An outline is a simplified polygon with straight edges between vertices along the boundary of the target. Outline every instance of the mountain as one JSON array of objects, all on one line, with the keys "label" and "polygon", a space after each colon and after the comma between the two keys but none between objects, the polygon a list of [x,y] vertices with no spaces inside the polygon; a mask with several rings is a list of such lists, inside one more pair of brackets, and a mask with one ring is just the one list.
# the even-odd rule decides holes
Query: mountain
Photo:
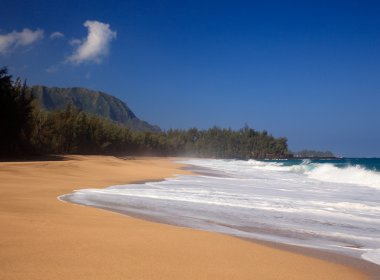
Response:
[{"label": "mountain", "polygon": [[49,111],[60,109],[64,109],[69,104],[73,105],[79,109],[91,114],[111,119],[112,120],[124,124],[133,130],[142,131],[160,131],[159,127],[139,119],[125,103],[119,99],[103,92],[90,90],[85,88],[76,87],[70,88],[64,88],[40,86],[33,86],[31,89],[32,94],[39,100],[43,108]]}]

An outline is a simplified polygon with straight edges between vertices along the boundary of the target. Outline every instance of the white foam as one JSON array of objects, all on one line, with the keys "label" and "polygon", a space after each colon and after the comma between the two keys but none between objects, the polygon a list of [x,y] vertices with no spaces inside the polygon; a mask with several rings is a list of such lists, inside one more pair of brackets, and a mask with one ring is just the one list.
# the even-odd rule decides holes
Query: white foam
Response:
[{"label": "white foam", "polygon": [[367,186],[375,188],[380,189],[380,173],[373,171],[367,170],[359,166],[351,166],[343,168],[338,168],[331,164],[318,164],[314,169],[306,171],[306,174],[311,178],[319,180],[328,182],[341,183],[347,183],[360,185]]},{"label": "white foam", "polygon": [[313,163],[309,160],[304,160],[300,165],[285,166],[280,162],[272,162],[252,160],[245,161],[233,160],[229,161],[217,160],[203,160],[196,159],[187,161],[188,164],[198,165],[216,170],[222,170],[228,173],[233,172],[242,173],[252,171],[252,169],[271,171],[293,172],[292,173],[304,174],[313,179],[326,182],[354,184],[380,189],[380,172],[365,169],[359,166],[349,166],[344,168],[340,168],[328,163]]},{"label": "white foam", "polygon": [[[271,163],[255,161],[193,159],[183,162],[215,170],[218,176],[202,176],[182,175],[160,182],[115,186],[104,189],[85,189],[79,190],[63,198],[78,203],[150,216],[169,223],[242,236],[332,250],[358,257],[364,252],[363,258],[370,258],[376,260],[380,246],[380,190],[376,187],[370,187],[352,183],[353,179],[346,178],[350,183],[342,182],[325,174],[341,172],[330,167],[310,166],[310,162],[304,162],[298,171],[279,163]],[[359,170],[364,175],[371,171]]]},{"label": "white foam", "polygon": [[366,260],[374,263],[380,265],[380,249],[372,249],[362,255],[362,258]]}]

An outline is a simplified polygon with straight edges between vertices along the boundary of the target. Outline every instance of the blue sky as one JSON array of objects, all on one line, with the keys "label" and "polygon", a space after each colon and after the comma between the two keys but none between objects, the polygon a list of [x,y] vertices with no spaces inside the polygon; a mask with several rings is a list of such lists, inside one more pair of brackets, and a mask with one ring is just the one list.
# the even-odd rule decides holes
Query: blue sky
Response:
[{"label": "blue sky", "polygon": [[2,0],[0,15],[0,65],[7,65],[12,75],[27,78],[29,85],[39,84],[64,87],[81,86],[104,91],[123,99],[139,117],[164,128],[206,128],[215,125],[240,129],[245,123],[258,130],[266,129],[275,136],[287,136],[291,150],[308,148],[333,151],[343,156],[380,156],[380,16],[380,4],[376,1],[113,1],[16,1]]}]

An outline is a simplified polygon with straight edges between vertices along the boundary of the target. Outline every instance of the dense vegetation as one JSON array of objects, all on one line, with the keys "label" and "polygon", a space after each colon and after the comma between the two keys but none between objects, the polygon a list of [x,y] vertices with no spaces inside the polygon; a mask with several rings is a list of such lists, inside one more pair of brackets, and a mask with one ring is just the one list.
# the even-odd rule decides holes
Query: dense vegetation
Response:
[{"label": "dense vegetation", "polygon": [[158,131],[154,132],[134,131],[120,123],[82,111],[72,105],[67,105],[64,109],[49,111],[41,109],[38,100],[34,98],[30,90],[18,80],[14,81],[5,68],[0,70],[0,100],[1,108],[0,129],[2,133],[0,139],[0,155],[10,155],[31,153],[36,154],[107,154],[132,155],[141,154],[173,156],[178,155],[224,158],[275,158],[287,156],[287,138],[274,138],[265,131],[259,132],[247,126],[239,130],[224,129],[216,127],[205,130],[199,130],[195,128],[184,130],[171,130],[164,132]]},{"label": "dense vegetation", "polygon": [[0,70],[0,128],[1,134],[0,141],[0,153],[4,154],[7,153],[13,154],[20,150],[28,150],[28,139],[32,125],[30,117],[32,113],[32,97],[28,94],[26,85],[21,83],[19,79],[14,82],[12,81],[11,76],[7,75],[7,70],[4,68]]},{"label": "dense vegetation", "polygon": [[160,131],[159,126],[154,126],[144,121],[140,120],[124,102],[115,97],[99,91],[95,91],[84,88],[77,87],[71,88],[64,88],[40,86],[34,86],[30,88],[32,94],[40,103],[42,108],[49,111],[60,110],[64,109],[70,105],[76,107],[82,111],[95,115],[107,118],[125,125],[132,130],[141,131]]}]

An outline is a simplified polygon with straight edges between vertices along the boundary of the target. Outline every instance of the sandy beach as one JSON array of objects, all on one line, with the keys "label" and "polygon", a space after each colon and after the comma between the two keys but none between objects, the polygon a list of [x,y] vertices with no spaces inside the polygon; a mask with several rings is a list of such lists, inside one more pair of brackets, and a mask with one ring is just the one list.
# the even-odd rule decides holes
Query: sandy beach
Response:
[{"label": "sandy beach", "polygon": [[191,172],[183,169],[171,159],[159,158],[140,158],[127,160],[104,156],[69,156],[60,161],[8,162],[0,162],[0,279],[163,279],[324,279],[340,279],[351,280],[370,279],[369,275],[352,267],[232,237],[219,234],[177,227],[146,221],[99,209],[58,201],[57,196],[82,188],[108,186],[146,180],[156,180]]}]

